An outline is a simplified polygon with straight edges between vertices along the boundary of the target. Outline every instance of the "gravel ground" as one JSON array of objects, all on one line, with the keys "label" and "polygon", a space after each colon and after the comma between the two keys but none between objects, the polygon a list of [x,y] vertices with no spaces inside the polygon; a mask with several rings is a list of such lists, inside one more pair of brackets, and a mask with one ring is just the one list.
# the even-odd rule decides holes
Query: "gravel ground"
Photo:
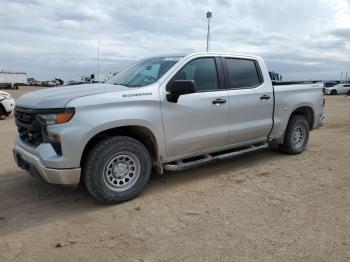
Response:
[{"label": "gravel ground", "polygon": [[[176,173],[167,173],[163,176],[153,175],[143,194],[134,200],[114,206],[105,206],[98,203],[81,188],[63,187],[45,184],[16,167],[12,158],[12,149],[16,131],[13,116],[0,121],[0,261],[232,261],[350,261],[350,96],[327,97],[325,126],[311,133],[309,146],[302,155],[290,156],[271,150],[263,151],[212,165]],[[10,92],[17,97],[31,88]]]}]

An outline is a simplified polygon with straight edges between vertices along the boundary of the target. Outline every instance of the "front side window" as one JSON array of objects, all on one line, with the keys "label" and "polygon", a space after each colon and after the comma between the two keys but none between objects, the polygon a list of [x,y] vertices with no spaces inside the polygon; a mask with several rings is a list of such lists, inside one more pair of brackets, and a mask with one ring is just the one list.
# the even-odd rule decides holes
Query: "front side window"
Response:
[{"label": "front side window", "polygon": [[177,73],[174,79],[177,80],[191,80],[195,81],[196,91],[201,92],[206,91],[210,91],[219,89],[219,84],[217,71],[216,64],[214,58],[200,58],[194,60],[190,62]]},{"label": "front side window", "polygon": [[173,66],[183,57],[174,56],[176,57],[158,57],[145,59],[123,70],[117,74],[112,78],[106,82],[110,84],[123,85],[129,87],[140,87],[152,84],[155,82]]},{"label": "front side window", "polygon": [[252,88],[258,86],[262,81],[259,76],[259,73],[257,69],[256,64],[254,60],[242,59],[236,59],[226,58],[226,63],[227,65],[230,82],[231,88]]}]

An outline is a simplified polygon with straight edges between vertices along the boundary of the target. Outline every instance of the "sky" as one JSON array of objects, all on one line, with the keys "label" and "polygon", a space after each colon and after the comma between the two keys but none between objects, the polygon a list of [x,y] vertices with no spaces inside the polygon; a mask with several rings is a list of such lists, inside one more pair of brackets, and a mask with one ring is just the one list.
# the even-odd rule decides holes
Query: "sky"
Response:
[{"label": "sky", "polygon": [[186,53],[205,51],[207,27],[206,11],[210,10],[214,14],[211,23],[211,38],[210,51],[249,54],[263,56],[269,69],[282,74],[285,80],[340,79],[342,72],[349,72],[350,79],[350,0],[206,0],[202,1],[188,0],[178,1],[162,0],[120,0],[116,1],[98,0],[0,0],[0,70],[9,71],[22,71],[37,79],[47,80],[59,77],[67,80],[89,75],[97,71],[97,47],[100,39],[100,72],[116,72],[134,61],[145,57],[163,54]]}]

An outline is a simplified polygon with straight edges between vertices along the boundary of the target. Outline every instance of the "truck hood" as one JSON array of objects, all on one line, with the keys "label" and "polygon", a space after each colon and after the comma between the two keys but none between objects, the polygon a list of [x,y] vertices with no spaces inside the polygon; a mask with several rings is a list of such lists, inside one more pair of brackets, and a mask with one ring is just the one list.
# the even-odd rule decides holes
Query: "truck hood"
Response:
[{"label": "truck hood", "polygon": [[37,109],[44,108],[62,108],[71,100],[78,97],[87,96],[104,93],[114,92],[118,92],[128,90],[128,87],[118,85],[108,84],[84,84],[82,85],[75,85],[62,87],[50,88],[31,92],[24,95],[19,98],[16,103],[16,106],[21,107]]}]

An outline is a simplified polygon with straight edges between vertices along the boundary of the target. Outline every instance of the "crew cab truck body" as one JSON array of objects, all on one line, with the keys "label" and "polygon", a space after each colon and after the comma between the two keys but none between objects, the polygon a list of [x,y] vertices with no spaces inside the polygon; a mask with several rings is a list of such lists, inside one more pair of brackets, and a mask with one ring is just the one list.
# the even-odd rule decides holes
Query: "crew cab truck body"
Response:
[{"label": "crew cab truck body", "polygon": [[217,53],[196,53],[185,56],[165,56],[146,59],[127,68],[106,83],[54,88],[32,92],[21,97],[16,103],[15,116],[19,132],[14,149],[14,157],[18,165],[33,174],[38,175],[48,183],[63,184],[76,184],[83,182],[90,193],[102,202],[113,203],[128,200],[141,192],[149,179],[152,168],[161,174],[165,170],[180,170],[243,153],[265,148],[270,144],[277,144],[288,154],[298,154],[304,150],[308,141],[309,131],[319,127],[323,112],[323,93],[321,84],[299,85],[273,85],[264,62],[260,57]]}]

